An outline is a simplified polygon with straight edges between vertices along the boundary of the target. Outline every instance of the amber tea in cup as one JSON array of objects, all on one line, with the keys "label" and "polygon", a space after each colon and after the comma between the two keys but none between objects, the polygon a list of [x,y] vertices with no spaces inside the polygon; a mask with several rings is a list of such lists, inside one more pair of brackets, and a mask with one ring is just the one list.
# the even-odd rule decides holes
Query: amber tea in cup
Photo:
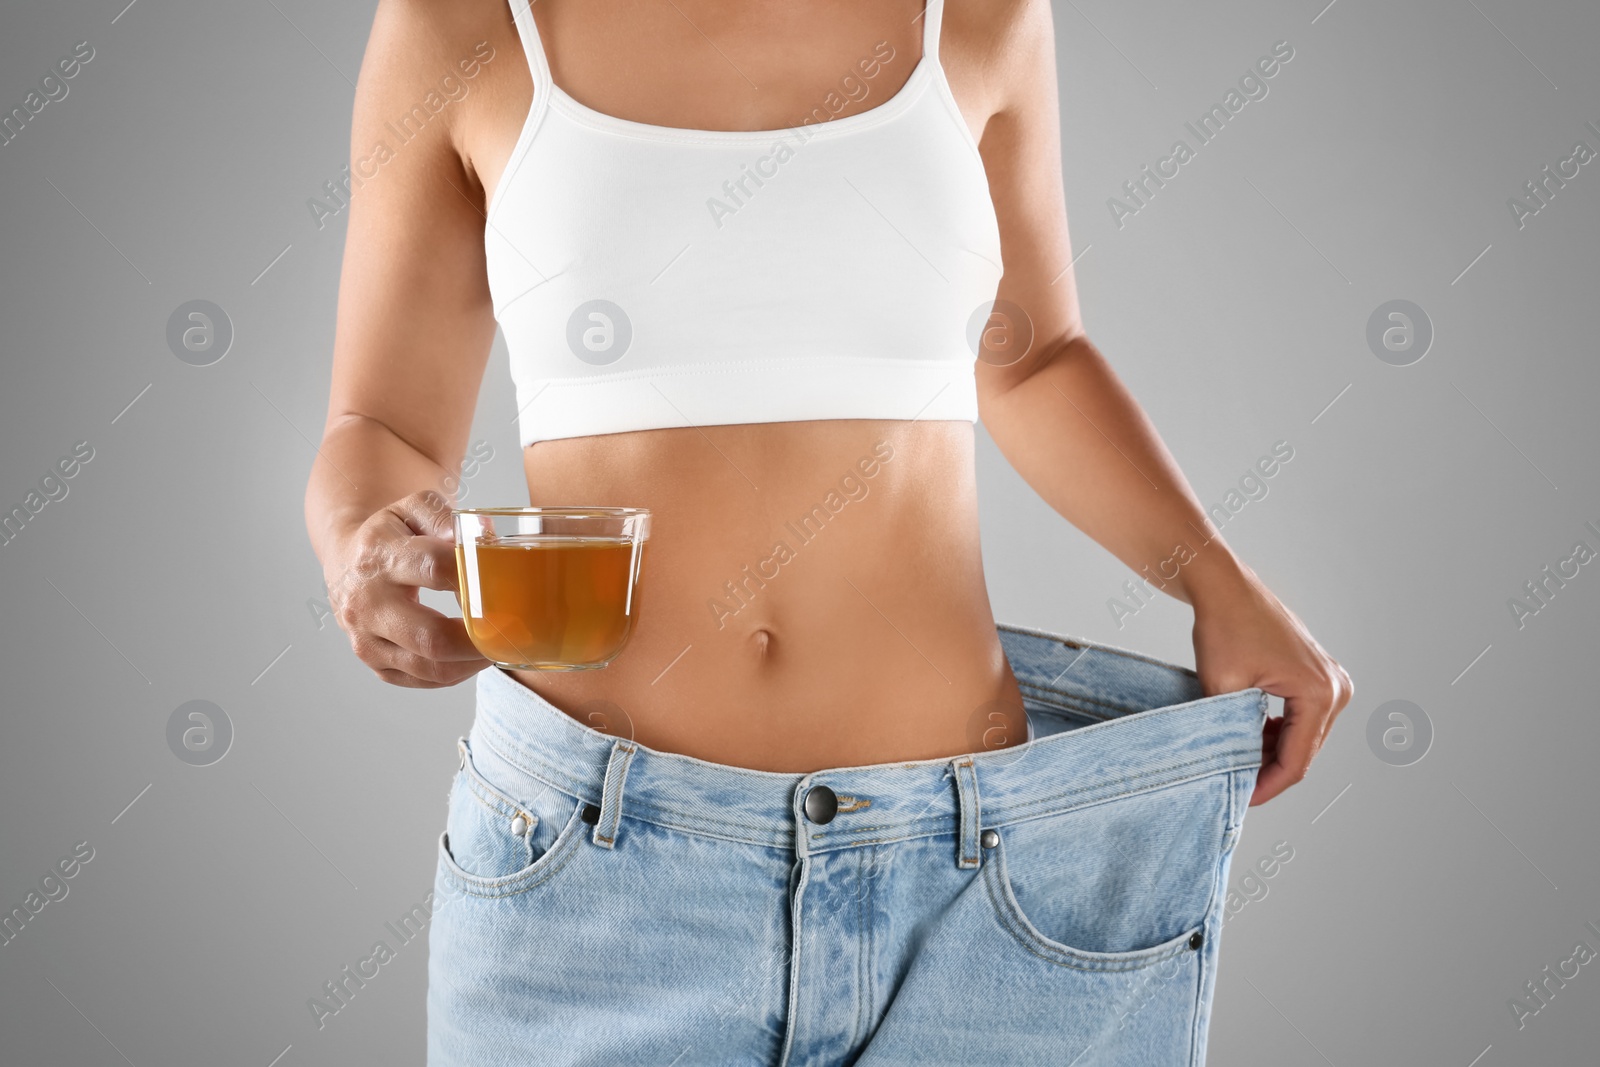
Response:
[{"label": "amber tea in cup", "polygon": [[638,581],[649,530],[649,509],[614,507],[457,508],[454,514],[459,597],[467,632],[476,649],[501,668],[536,670],[596,669],[606,667],[626,645],[639,610]]}]

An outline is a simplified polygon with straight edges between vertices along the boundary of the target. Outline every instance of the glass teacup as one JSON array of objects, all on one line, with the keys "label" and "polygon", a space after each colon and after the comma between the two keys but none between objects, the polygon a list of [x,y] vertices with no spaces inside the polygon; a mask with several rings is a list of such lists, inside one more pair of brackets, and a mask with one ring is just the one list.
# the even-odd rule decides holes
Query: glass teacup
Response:
[{"label": "glass teacup", "polygon": [[453,511],[460,600],[467,632],[474,645],[487,659],[506,669],[567,670],[604,668],[620,653],[630,637],[639,608],[638,583],[650,522],[649,509],[621,507],[550,507],[462,508]]}]

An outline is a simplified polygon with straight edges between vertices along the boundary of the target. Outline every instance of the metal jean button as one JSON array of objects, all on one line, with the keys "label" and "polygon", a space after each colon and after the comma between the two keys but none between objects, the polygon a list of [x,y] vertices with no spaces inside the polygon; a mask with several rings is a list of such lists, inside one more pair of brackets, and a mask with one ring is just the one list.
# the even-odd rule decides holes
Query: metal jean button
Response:
[{"label": "metal jean button", "polygon": [[824,785],[817,785],[809,790],[804,801],[804,811],[809,820],[818,824],[828,824],[835,816],[838,810],[838,797],[832,789]]}]

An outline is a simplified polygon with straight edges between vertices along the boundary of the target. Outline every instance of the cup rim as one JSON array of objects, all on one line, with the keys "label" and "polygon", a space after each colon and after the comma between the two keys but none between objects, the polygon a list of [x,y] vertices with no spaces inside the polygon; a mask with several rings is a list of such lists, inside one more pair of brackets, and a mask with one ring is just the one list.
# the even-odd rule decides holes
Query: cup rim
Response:
[{"label": "cup rim", "polygon": [[492,516],[541,515],[572,517],[622,517],[651,514],[649,508],[635,507],[583,506],[531,506],[513,507],[486,507],[452,508],[452,515],[488,515]]}]

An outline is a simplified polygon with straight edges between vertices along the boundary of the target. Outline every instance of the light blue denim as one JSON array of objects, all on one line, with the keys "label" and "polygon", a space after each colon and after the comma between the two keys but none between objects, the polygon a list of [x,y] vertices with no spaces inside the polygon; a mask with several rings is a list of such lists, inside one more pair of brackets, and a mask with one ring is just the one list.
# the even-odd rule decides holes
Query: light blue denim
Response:
[{"label": "light blue denim", "polygon": [[[430,1067],[763,1065],[767,1067],[1044,1064],[1155,1067],[1204,1064],[1228,868],[1259,768],[1267,697],[1258,687],[1204,698],[1194,672],[1125,649],[1002,624],[998,631],[1033,722],[1033,740],[964,756],[791,774],[750,770],[662,752],[582,725],[495,667],[477,676],[478,711],[454,782],[439,857],[430,932],[427,1061]],[[822,823],[807,816],[807,799],[817,787],[831,788],[838,812]]]}]

